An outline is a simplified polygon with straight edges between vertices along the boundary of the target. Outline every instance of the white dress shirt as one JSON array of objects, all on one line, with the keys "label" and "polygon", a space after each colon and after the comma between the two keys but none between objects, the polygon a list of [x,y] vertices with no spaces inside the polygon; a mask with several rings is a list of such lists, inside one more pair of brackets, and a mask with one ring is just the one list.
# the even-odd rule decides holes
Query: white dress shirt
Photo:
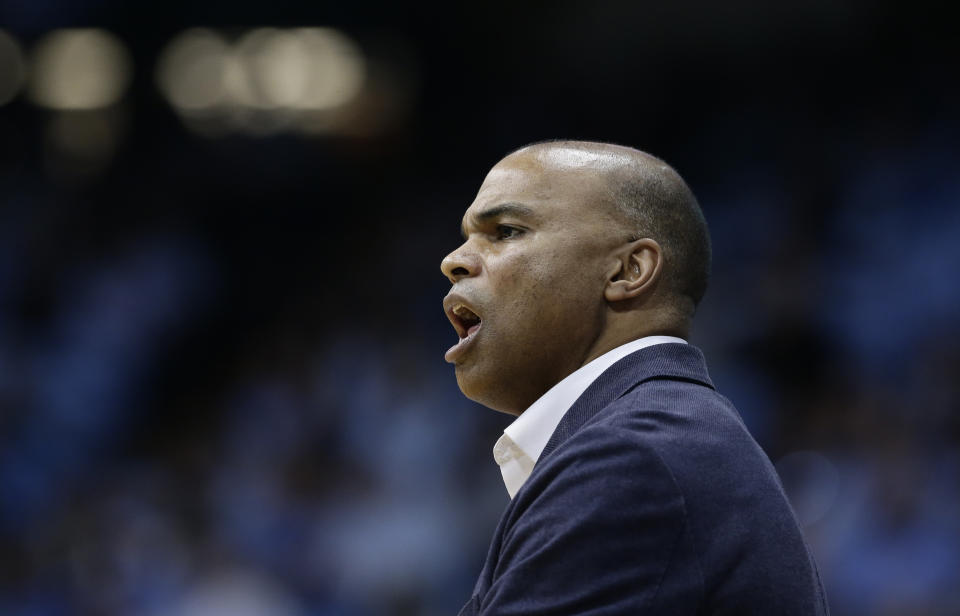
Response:
[{"label": "white dress shirt", "polygon": [[608,368],[621,359],[640,349],[657,344],[670,343],[687,343],[683,339],[671,336],[648,336],[624,344],[589,362],[556,384],[529,407],[512,423],[506,428],[494,447],[494,458],[500,468],[507,491],[512,499],[529,477],[535,464],[564,415],[585,390]]}]

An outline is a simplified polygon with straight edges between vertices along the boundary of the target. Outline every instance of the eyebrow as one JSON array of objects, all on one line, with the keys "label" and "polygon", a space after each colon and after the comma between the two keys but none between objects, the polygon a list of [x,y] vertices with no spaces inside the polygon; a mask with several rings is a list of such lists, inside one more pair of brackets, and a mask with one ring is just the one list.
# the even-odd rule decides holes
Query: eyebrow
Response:
[{"label": "eyebrow", "polygon": [[[530,207],[521,203],[509,202],[490,207],[472,216],[477,223],[481,223],[504,216],[512,215],[524,218],[536,218],[536,212]],[[461,234],[465,240],[467,236],[465,227],[461,224]]]}]

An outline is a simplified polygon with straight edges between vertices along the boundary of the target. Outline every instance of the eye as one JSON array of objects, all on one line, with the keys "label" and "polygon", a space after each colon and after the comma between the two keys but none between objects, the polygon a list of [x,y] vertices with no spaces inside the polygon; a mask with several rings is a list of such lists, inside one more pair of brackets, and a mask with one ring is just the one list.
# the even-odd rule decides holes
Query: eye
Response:
[{"label": "eye", "polygon": [[496,237],[501,240],[512,239],[524,234],[525,230],[520,228],[506,225],[497,225],[496,230]]}]

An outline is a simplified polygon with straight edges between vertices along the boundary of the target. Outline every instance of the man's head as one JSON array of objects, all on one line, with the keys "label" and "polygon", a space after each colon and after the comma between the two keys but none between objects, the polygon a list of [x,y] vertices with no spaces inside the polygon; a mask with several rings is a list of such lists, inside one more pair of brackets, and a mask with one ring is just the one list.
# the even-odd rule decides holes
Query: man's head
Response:
[{"label": "man's head", "polygon": [[464,243],[442,261],[441,269],[454,285],[443,304],[461,339],[447,354],[447,360],[455,364],[458,383],[466,396],[497,410],[519,414],[549,388],[592,359],[631,340],[653,334],[687,335],[694,310],[704,292],[709,274],[710,248],[706,224],[694,197],[680,176],[661,160],[632,148],[592,142],[546,142],[525,147],[508,155],[492,168],[463,218]]}]

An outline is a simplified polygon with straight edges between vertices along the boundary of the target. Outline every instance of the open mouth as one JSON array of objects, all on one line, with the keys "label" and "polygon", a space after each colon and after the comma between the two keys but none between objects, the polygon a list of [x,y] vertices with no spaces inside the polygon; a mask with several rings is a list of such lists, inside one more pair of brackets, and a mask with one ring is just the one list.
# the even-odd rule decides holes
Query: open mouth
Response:
[{"label": "open mouth", "polygon": [[460,340],[445,353],[445,358],[448,362],[455,363],[465,353],[475,339],[482,325],[482,317],[469,307],[458,297],[448,295],[444,301],[445,311],[457,333]]},{"label": "open mouth", "polygon": [[458,334],[461,339],[465,339],[474,333],[479,329],[481,322],[481,318],[471,310],[462,304],[457,304],[451,308],[452,321]]}]

